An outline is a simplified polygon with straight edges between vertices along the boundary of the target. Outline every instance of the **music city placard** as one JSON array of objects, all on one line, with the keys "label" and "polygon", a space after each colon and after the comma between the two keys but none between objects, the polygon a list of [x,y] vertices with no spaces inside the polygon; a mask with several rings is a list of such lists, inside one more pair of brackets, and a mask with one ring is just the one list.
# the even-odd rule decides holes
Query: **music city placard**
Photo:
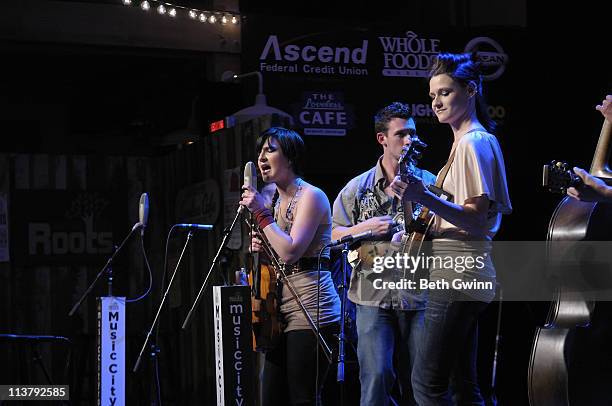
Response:
[{"label": "music city placard", "polygon": [[125,323],[126,317],[124,297],[100,297],[98,307],[98,406],[122,406],[126,405],[125,386],[125,373],[126,369],[125,356],[126,332]]}]

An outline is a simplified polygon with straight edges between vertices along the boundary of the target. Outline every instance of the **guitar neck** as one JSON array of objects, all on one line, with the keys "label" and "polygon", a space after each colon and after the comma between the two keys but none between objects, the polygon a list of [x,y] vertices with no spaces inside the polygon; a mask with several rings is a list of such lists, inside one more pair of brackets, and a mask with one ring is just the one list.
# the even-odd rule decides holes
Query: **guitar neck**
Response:
[{"label": "guitar neck", "polygon": [[604,179],[608,179],[612,178],[612,171],[609,166],[609,160],[612,147],[612,125],[608,120],[604,119],[600,135],[590,170],[590,173],[594,176]]}]

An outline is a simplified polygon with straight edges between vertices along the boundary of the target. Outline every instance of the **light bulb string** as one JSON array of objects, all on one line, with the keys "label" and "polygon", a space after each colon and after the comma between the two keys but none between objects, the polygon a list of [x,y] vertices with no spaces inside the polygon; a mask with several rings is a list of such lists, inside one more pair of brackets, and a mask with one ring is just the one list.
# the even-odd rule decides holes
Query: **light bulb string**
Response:
[{"label": "light bulb string", "polygon": [[[240,15],[234,12],[221,10],[202,10],[188,7],[181,5],[158,0],[144,0],[139,3],[141,8],[146,11],[152,8],[156,8],[160,14],[169,14],[174,18],[177,14],[176,9],[187,12],[188,17],[202,21],[207,21],[211,23],[220,22],[223,24],[229,23],[236,24],[240,21]],[[131,0],[123,0],[124,5],[130,6],[135,2]]]}]

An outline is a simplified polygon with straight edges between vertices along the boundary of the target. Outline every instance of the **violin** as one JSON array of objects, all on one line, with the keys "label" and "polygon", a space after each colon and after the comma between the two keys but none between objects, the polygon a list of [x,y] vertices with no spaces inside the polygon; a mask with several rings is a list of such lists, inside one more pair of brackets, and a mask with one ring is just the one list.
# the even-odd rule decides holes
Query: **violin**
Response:
[{"label": "violin", "polygon": [[253,342],[253,346],[256,351],[265,352],[269,351],[275,348],[279,341],[282,331],[282,325],[280,320],[278,296],[278,283],[277,274],[271,265],[262,263],[253,267],[252,271],[248,275],[248,280],[251,287],[252,294],[251,298],[252,308]]}]

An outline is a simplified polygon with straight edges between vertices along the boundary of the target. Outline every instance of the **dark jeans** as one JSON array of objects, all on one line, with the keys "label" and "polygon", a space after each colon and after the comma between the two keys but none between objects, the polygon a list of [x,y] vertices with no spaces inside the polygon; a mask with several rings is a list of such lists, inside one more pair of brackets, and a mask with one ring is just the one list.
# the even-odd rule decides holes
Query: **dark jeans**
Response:
[{"label": "dark jeans", "polygon": [[[484,405],[477,381],[476,367],[478,330],[477,325],[478,316],[486,308],[487,303],[473,300],[458,291],[451,290],[430,290],[425,315],[425,325],[422,341],[419,346],[412,376],[412,381],[415,398],[419,406],[458,405]],[[452,400],[450,388],[452,388]]]},{"label": "dark jeans", "polygon": [[[268,406],[279,405],[317,405],[316,399],[319,397],[330,366],[321,349],[319,353],[319,387],[315,396],[316,376],[316,353],[317,341],[314,333],[310,330],[297,330],[284,333],[279,344],[273,351],[266,353],[264,366],[262,387],[263,405]],[[320,328],[327,343],[332,350],[337,346],[333,335],[338,332],[338,327],[336,323]]]},{"label": "dark jeans", "polygon": [[[361,392],[360,405],[365,406],[414,405],[414,401],[410,382],[413,362],[416,354],[416,350],[421,340],[420,334],[423,328],[423,311],[386,309],[372,306],[357,305],[358,355],[360,372]],[[392,399],[393,388],[395,384],[399,385],[400,399]]]}]

